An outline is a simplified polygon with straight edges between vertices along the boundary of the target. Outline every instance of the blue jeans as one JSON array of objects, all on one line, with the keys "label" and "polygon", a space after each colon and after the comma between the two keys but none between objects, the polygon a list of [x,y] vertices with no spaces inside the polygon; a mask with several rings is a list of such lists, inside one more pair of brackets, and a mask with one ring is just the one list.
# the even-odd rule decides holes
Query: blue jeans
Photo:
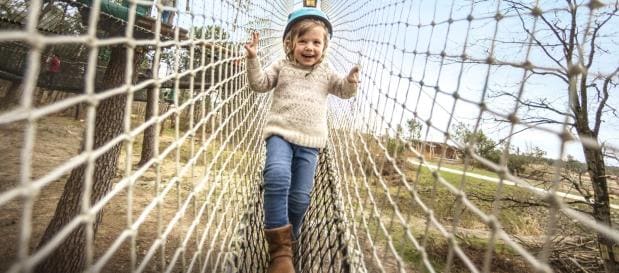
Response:
[{"label": "blue jeans", "polygon": [[162,12],[161,22],[165,24],[169,24],[169,19],[172,12],[172,11],[165,10],[163,11]]},{"label": "blue jeans", "polygon": [[318,148],[313,148],[305,147],[293,144],[278,136],[274,135],[269,137],[266,141],[266,160],[263,172],[264,184],[264,202],[265,228],[270,229],[284,226],[288,224],[292,224],[294,238],[298,238],[305,213],[310,203],[310,193],[312,189],[318,154]]}]

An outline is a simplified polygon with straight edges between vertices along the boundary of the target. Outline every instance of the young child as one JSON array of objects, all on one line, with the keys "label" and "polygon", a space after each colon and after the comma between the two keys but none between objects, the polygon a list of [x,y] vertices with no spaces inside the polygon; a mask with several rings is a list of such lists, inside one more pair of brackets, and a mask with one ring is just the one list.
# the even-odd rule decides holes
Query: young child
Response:
[{"label": "young child", "polygon": [[[162,13],[161,22],[165,24],[172,25],[174,21],[173,20],[175,15],[173,11],[167,10],[163,10]],[[162,0],[162,4],[166,7],[175,7],[175,0]]]},{"label": "young child", "polygon": [[258,33],[253,33],[250,42],[245,45],[247,56],[247,71],[250,87],[257,92],[266,92],[273,89],[272,102],[263,132],[263,136],[266,142],[266,160],[263,172],[264,190],[265,235],[269,245],[270,261],[268,273],[294,273],[292,258],[292,241],[298,238],[305,213],[309,205],[319,149],[325,147],[328,135],[327,120],[327,95],[331,94],[346,99],[356,95],[359,67],[353,67],[347,77],[341,77],[336,74],[323,62],[330,37],[332,33],[332,26],[324,13],[316,8],[303,8],[290,13],[283,37],[286,58],[278,61],[263,70],[257,57]]},{"label": "young child", "polygon": [[46,76],[47,84],[50,88],[54,88],[55,79],[60,72],[61,68],[61,61],[59,57],[55,53],[51,53],[46,60],[47,67],[47,71]]}]

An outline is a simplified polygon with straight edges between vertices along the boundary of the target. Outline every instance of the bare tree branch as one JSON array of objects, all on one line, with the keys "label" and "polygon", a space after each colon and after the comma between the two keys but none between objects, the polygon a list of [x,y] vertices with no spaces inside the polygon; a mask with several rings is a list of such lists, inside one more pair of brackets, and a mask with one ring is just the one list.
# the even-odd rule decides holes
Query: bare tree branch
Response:
[{"label": "bare tree branch", "polygon": [[[562,65],[560,61],[553,56],[548,50],[549,49],[540,42],[537,38],[534,33],[532,33],[528,27],[527,27],[522,14],[521,15],[520,9],[515,6],[519,6],[532,12],[532,8],[527,6],[523,4],[512,1],[508,1],[506,2],[511,3],[514,10],[518,13],[518,17],[521,22],[523,28],[527,34],[531,36],[531,37],[535,42],[544,52],[544,53],[560,67],[565,70],[567,69]],[[542,19],[563,45],[564,49],[566,46],[565,41],[561,37],[554,26],[549,22],[545,18],[542,14],[541,17]]]},{"label": "bare tree branch", "polygon": [[561,180],[568,182],[572,187],[574,189],[586,200],[583,203],[590,205],[592,204],[591,198],[593,197],[591,193],[584,187],[583,181],[582,172],[578,172],[577,174],[577,178],[573,179],[571,175],[569,170],[565,171],[567,172],[561,174]]},{"label": "bare tree branch", "polygon": [[617,67],[614,72],[607,77],[604,82],[604,84],[602,88],[603,96],[602,94],[602,99],[599,104],[596,112],[595,121],[593,132],[597,136],[599,132],[602,120],[603,110],[606,105],[607,101],[609,97],[609,85],[612,80],[613,77],[619,73],[619,67]]},{"label": "bare tree branch", "polygon": [[[536,117],[534,118],[525,118],[521,119],[525,124],[532,125],[548,124],[552,124],[563,125],[564,123],[563,121],[559,121],[548,118],[540,117]],[[575,125],[574,123],[570,123],[568,124],[570,127],[574,127]]]},{"label": "bare tree branch", "polygon": [[549,72],[543,72],[537,71],[534,69],[536,68],[532,69],[529,71],[533,74],[545,76],[543,75],[551,75],[555,76],[559,78],[566,83],[570,83],[569,82],[567,78],[566,75],[560,74],[556,72],[552,72],[548,71]]},{"label": "bare tree branch", "polygon": [[577,29],[577,25],[576,20],[577,16],[577,6],[574,4],[576,3],[572,3],[568,2],[570,8],[569,10],[571,14],[571,19],[570,32],[566,55],[567,62],[568,64],[572,64],[572,60],[573,52],[574,48],[577,43],[575,42]]},{"label": "bare tree branch", "polygon": [[593,60],[595,55],[596,49],[595,51],[596,46],[595,42],[600,29],[617,14],[617,6],[615,6],[615,9],[609,14],[607,18],[606,18],[600,23],[598,23],[593,32],[590,44],[591,49],[589,53],[588,63],[586,65],[587,69],[589,69],[593,63]]},{"label": "bare tree branch", "polygon": [[555,113],[562,116],[568,116],[574,118],[574,116],[572,113],[561,111],[554,107],[548,102],[546,98],[539,98],[539,102],[535,102],[530,100],[521,100],[523,99],[517,97],[515,94],[507,92],[500,92],[502,93],[498,95],[495,97],[507,96],[512,98],[518,102],[520,104],[527,107],[536,109],[547,110]]}]

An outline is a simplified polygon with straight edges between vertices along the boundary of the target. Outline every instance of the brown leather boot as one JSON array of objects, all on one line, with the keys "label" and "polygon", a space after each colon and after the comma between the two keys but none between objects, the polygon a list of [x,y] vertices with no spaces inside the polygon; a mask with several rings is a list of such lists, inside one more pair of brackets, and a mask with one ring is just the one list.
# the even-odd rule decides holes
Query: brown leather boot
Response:
[{"label": "brown leather boot", "polygon": [[271,229],[265,229],[265,236],[269,246],[270,264],[267,273],[295,273],[294,267],[292,261],[292,248],[291,244],[292,233],[292,229],[290,224],[282,227]]}]

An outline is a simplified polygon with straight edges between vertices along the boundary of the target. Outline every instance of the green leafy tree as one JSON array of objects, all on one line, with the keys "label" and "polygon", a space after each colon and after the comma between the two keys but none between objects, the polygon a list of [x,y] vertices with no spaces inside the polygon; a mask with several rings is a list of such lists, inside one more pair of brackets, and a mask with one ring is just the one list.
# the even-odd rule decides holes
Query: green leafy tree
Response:
[{"label": "green leafy tree", "polygon": [[402,136],[404,130],[402,126],[398,124],[396,130],[396,136],[394,137],[390,137],[388,136],[387,146],[387,150],[391,157],[392,156],[396,156],[401,153],[404,149],[404,143],[400,140],[400,136]]},{"label": "green leafy tree", "polygon": [[414,117],[406,122],[410,141],[419,141],[421,138],[421,133],[423,129],[423,124],[415,119]]},{"label": "green leafy tree", "polygon": [[519,150],[509,154],[507,160],[507,166],[511,173],[516,175],[520,175],[526,171],[527,167],[533,164],[538,163],[542,163],[546,154],[547,153],[540,148],[536,146],[531,150],[524,153],[520,153]]},{"label": "green leafy tree", "polygon": [[[469,145],[473,145],[475,153],[493,162],[497,163],[500,161],[501,151],[497,147],[497,143],[491,139],[481,130],[475,132],[471,129],[464,123],[458,123],[454,129],[454,139],[462,144]],[[462,156],[466,156],[465,151],[461,151]],[[485,167],[481,164],[477,164],[479,167]]]},{"label": "green leafy tree", "polygon": [[[175,67],[178,63],[178,71],[181,72],[189,70],[193,66],[194,69],[202,65],[202,60],[204,57],[204,66],[212,61],[216,61],[231,56],[231,53],[236,45],[228,41],[230,35],[219,26],[207,26],[205,27],[193,27],[190,32],[190,37],[197,40],[205,40],[205,42],[197,45],[191,45],[184,47],[171,46],[162,50],[160,61],[164,63],[170,71],[174,71]],[[225,63],[221,65],[223,70],[229,67],[229,63]],[[193,57],[191,54],[191,49],[193,49]]]}]

